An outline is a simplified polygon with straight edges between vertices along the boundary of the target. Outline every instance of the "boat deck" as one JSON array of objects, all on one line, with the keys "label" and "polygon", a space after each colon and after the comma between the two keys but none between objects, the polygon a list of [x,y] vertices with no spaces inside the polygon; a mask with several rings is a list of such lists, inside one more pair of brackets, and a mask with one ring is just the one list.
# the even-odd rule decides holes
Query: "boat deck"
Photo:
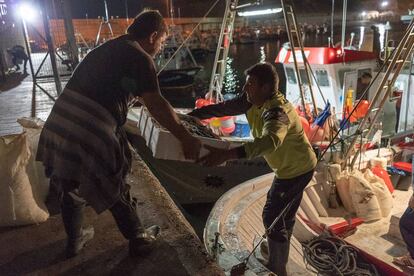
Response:
[{"label": "boat deck", "polygon": [[[208,241],[210,236],[217,232],[221,234],[220,241],[225,249],[225,252],[237,258],[232,264],[242,261],[253,249],[264,232],[264,227],[262,223],[261,214],[266,198],[267,191],[271,185],[274,174],[270,173],[239,185],[228,192],[217,202],[207,222],[204,239]],[[294,236],[292,237],[288,267],[289,275],[315,275],[307,269],[303,261],[303,256],[301,246]],[[249,267],[256,275],[267,275],[268,271],[258,262],[256,258],[249,258]],[[223,267],[232,268],[229,263],[220,259],[229,259],[229,255],[223,254],[219,256],[219,263]],[[254,255],[257,256],[258,249]]]},{"label": "boat deck", "polygon": [[[391,265],[399,270],[402,270],[402,268],[393,264],[392,261],[394,257],[405,255],[407,252],[406,246],[400,236],[398,225],[399,219],[407,207],[409,199],[412,195],[412,191],[405,191],[395,190],[393,194],[394,198],[394,205],[391,214],[387,217],[371,223],[365,223],[359,226],[357,232],[345,239],[348,242],[355,245],[372,255]],[[403,270],[410,275],[414,275],[414,270]],[[396,226],[396,231],[389,231],[394,227]]]}]

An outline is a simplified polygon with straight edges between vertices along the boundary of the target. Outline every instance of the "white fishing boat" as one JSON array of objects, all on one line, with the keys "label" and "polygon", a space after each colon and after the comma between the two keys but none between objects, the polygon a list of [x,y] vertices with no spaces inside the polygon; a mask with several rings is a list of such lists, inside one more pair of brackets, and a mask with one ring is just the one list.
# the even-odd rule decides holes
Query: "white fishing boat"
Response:
[{"label": "white fishing boat", "polygon": [[[368,95],[369,107],[365,115],[356,120],[354,129],[345,134],[340,130],[346,127],[346,122],[331,138],[327,149],[321,147],[322,154],[329,154],[320,157],[313,179],[305,189],[297,215],[291,246],[293,252],[290,256],[288,270],[296,274],[297,262],[292,268],[292,263],[305,256],[305,264],[301,263],[299,267],[329,275],[337,275],[334,270],[325,273],[319,263],[313,262],[318,254],[325,254],[326,247],[319,250],[308,250],[310,242],[315,242],[317,237],[324,233],[339,236],[340,243],[353,245],[361,260],[370,265],[364,275],[414,275],[414,271],[393,264],[393,258],[405,255],[407,251],[399,230],[399,219],[406,208],[413,191],[410,185],[411,177],[410,173],[392,184],[385,170],[386,165],[396,166],[398,160],[409,166],[406,170],[412,172],[411,165],[414,148],[399,148],[393,144],[406,137],[413,140],[414,117],[409,103],[414,94],[414,90],[411,84],[413,80],[413,63],[410,59],[414,43],[413,35],[414,27],[412,21],[392,56],[380,69],[377,65],[377,58],[373,53],[331,47],[303,48],[291,7],[285,8],[282,0],[282,4],[290,42],[294,41],[292,34],[297,35],[299,46],[292,45],[293,50],[286,48],[281,50],[275,61],[284,64],[287,81],[288,100],[305,108],[305,104],[312,102],[314,109],[324,109],[326,100],[330,101],[335,118],[348,121],[354,111],[355,94],[348,91],[357,89],[357,81],[363,72],[370,72],[374,77],[370,86],[362,90]],[[256,248],[260,236],[265,233],[260,215],[275,174],[271,173],[243,183],[235,187],[220,198],[214,207],[207,222],[204,235],[204,241],[207,249],[225,270],[230,272],[236,263],[245,263],[250,272],[261,275],[263,267],[257,259],[263,257],[263,250],[252,252]],[[384,125],[389,120],[394,133],[388,136],[389,147],[366,151],[365,146],[372,136],[367,135],[374,130],[381,134],[380,124],[374,124],[379,117]],[[385,112],[387,103],[394,103],[390,97],[393,87],[401,91],[399,117],[391,116]],[[354,269],[349,262],[344,268]],[[330,147],[340,142],[342,147]],[[391,109],[397,110],[396,101]],[[307,250],[302,251],[298,242]],[[345,105],[350,105],[351,109],[345,109]],[[292,17],[293,23],[290,22],[288,16]],[[358,139],[359,146],[355,147]]]},{"label": "white fishing boat", "polygon": [[[148,166],[154,174],[166,188],[170,195],[180,204],[213,203],[225,192],[237,185],[252,178],[268,173],[271,171],[263,157],[252,160],[236,160],[227,162],[224,166],[206,168],[196,163],[155,158],[150,148],[150,143],[154,138],[148,136],[146,141],[142,136],[145,135],[139,132],[139,123],[143,124],[140,120],[142,113],[141,107],[133,107],[128,114],[128,121],[126,125],[130,135],[130,140]],[[252,138],[225,137],[224,140],[235,144],[250,140]],[[175,108],[176,112],[183,114],[187,113],[191,110]],[[146,134],[150,135],[154,132],[149,128]]]},{"label": "white fishing boat", "polygon": [[[325,231],[330,231],[344,237],[343,240],[359,249],[364,259],[368,262],[375,265],[380,275],[413,275],[414,271],[401,268],[392,263],[393,257],[403,256],[407,252],[398,229],[399,219],[405,209],[412,194],[412,190],[404,191],[395,189],[392,199],[392,208],[387,216],[368,222],[364,222],[354,214],[346,210],[345,206],[341,204],[335,208],[329,207],[329,202],[332,198],[330,182],[323,164],[320,163],[313,179],[305,190],[296,218],[296,222],[291,243],[291,252],[288,265],[288,275],[311,275],[315,269],[303,262],[302,243],[306,243]],[[264,233],[261,213],[266,200],[266,196],[275,175],[270,173],[245,182],[233,188],[222,196],[216,203],[207,221],[204,233],[204,242],[209,253],[216,258],[223,269],[230,271],[233,266],[245,260]],[[264,275],[268,272],[258,259],[262,257],[261,250],[257,249],[247,262],[250,271],[258,275]],[[369,162],[365,162],[378,155],[376,150],[372,150],[365,153],[360,164],[356,165],[356,168],[365,169]],[[383,149],[389,163],[393,156],[391,151]]]}]

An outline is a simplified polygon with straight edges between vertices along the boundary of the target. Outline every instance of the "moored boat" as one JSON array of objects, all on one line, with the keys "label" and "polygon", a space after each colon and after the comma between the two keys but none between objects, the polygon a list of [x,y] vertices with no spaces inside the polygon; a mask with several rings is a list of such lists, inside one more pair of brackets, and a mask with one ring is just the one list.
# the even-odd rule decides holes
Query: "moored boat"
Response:
[{"label": "moored boat", "polygon": [[[342,203],[335,208],[329,207],[329,202],[332,198],[329,181],[324,166],[320,164],[311,183],[307,186],[296,217],[296,221],[291,244],[291,253],[288,265],[288,271],[293,275],[308,275],[296,273],[312,273],[315,269],[303,263],[303,255],[301,243],[306,243],[326,231],[338,234],[347,243],[356,247],[365,260],[375,266],[381,275],[413,275],[414,271],[406,268],[399,267],[392,263],[392,258],[405,255],[406,249],[398,228],[399,219],[406,208],[412,193],[411,188],[407,191],[395,190],[392,199],[392,208],[387,215],[365,223],[355,214],[348,212]],[[245,182],[227,192],[217,201],[207,221],[204,233],[204,242],[209,253],[217,258],[220,266],[227,270],[231,270],[230,261],[233,265],[243,261],[250,253],[264,232],[261,214],[266,198],[266,194],[272,183],[274,174],[270,173]],[[249,258],[248,266],[251,271],[259,275],[263,272],[264,267],[256,257],[261,257],[261,252],[256,252]],[[359,167],[365,169],[370,165],[366,164]],[[370,158],[372,151],[363,157]],[[388,158],[389,163],[392,158]]]},{"label": "moored boat", "polygon": [[[217,167],[204,167],[196,163],[187,162],[172,160],[167,160],[154,158],[149,146],[150,141],[146,141],[141,137],[137,126],[140,121],[141,111],[141,107],[133,107],[128,114],[127,128],[133,145],[137,150],[142,158],[148,165],[151,170],[160,181],[175,200],[182,205],[204,203],[213,203],[224,193],[233,187],[243,182],[271,171],[263,157],[252,160],[236,160],[227,162],[225,165]],[[225,137],[226,140],[236,144],[249,140],[250,137],[243,138],[235,137]],[[191,110],[176,108],[177,113],[187,113]]]}]

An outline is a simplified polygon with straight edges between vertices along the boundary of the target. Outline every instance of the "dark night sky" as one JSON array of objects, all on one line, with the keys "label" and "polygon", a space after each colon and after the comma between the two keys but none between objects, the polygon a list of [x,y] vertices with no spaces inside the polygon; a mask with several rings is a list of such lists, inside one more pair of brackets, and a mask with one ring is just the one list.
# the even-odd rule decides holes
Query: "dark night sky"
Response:
[{"label": "dark night sky", "polygon": [[[159,9],[165,17],[167,2],[170,0],[107,0],[109,13],[110,16],[114,16],[125,17],[126,13],[126,3],[127,1],[129,17],[133,17],[145,7],[149,7]],[[74,18],[85,18],[86,14],[91,18],[95,18],[104,15],[104,0],[70,0],[72,7],[72,13]],[[201,17],[216,0],[173,0],[176,16],[177,16],[177,9],[180,8],[182,17]],[[331,0],[294,0],[295,8],[298,12],[313,12],[317,13],[324,12],[330,12],[331,8]],[[380,9],[378,6],[382,0],[348,0],[348,11],[356,11]],[[222,16],[225,0],[221,0],[212,12],[210,16]],[[413,0],[388,0],[395,8],[397,5],[402,9],[406,11],[405,2],[409,3]],[[280,0],[263,0],[265,6],[280,6]],[[335,0],[336,11],[339,11],[342,7],[342,0]],[[239,0],[239,4],[249,2],[249,0]]]},{"label": "dark night sky", "polygon": [[[126,1],[127,3],[129,17],[133,17],[141,10],[146,7],[158,9],[165,16],[167,4],[168,0],[107,0],[109,16],[114,16],[125,17],[126,13]],[[95,18],[104,15],[104,0],[71,0],[73,18],[85,18],[87,12],[89,18]],[[202,1],[198,0],[173,0],[176,14],[179,7],[183,16],[201,16],[204,14],[215,1],[216,0],[206,0]],[[214,11],[213,15],[220,16],[223,5],[218,5],[217,9]],[[224,0],[220,0],[220,2],[224,2]]]}]

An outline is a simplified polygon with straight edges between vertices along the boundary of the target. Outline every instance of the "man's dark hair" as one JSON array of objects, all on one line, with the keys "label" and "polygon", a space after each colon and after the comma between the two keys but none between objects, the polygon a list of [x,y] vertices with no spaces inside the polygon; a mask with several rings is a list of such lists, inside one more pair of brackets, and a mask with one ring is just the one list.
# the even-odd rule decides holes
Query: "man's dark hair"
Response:
[{"label": "man's dark hair", "polygon": [[363,78],[372,78],[372,76],[369,72],[365,72],[360,76]]},{"label": "man's dark hair", "polygon": [[158,32],[158,34],[167,33],[167,26],[162,15],[161,15],[159,11],[155,10],[144,10],[136,16],[133,22],[127,29],[127,33],[131,35],[137,39],[141,39],[149,37],[153,32]]},{"label": "man's dark hair", "polygon": [[246,75],[253,76],[258,80],[260,85],[269,84],[272,90],[274,91],[278,89],[279,79],[278,75],[275,68],[272,64],[265,62],[267,63],[258,63],[245,70],[244,74]]}]

